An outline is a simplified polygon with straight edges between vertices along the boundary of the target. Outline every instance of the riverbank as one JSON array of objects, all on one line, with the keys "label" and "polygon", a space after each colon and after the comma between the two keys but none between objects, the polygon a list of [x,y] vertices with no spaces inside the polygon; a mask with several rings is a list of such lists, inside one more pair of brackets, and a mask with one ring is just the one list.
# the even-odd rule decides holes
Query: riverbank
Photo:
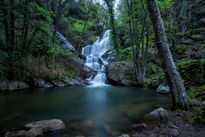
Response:
[{"label": "riverbank", "polygon": [[[145,117],[145,121],[144,119],[143,123],[133,125],[130,129],[128,133],[131,137],[204,137],[205,131],[205,125],[200,120],[204,119],[204,107],[200,112],[192,110],[193,111],[182,111],[184,112],[177,111],[165,110],[161,108],[161,111],[157,110],[155,110],[147,115]],[[154,117],[153,119],[153,115],[154,113]]]}]

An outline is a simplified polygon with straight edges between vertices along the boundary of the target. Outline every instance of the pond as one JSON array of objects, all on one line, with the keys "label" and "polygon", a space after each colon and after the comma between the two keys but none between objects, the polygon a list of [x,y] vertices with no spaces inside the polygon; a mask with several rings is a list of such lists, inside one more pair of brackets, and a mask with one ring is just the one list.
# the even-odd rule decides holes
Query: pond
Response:
[{"label": "pond", "polygon": [[6,131],[10,130],[14,130],[21,127],[26,123],[34,121],[50,119],[56,118],[61,119],[65,122],[66,127],[63,131],[53,134],[46,135],[52,137],[65,137],[86,136],[111,137],[123,133],[127,131],[129,127],[137,121],[143,118],[145,114],[162,105],[163,104],[170,104],[170,97],[154,93],[155,92],[145,89],[140,89],[132,87],[107,86],[97,87],[87,87],[70,87],[46,89],[29,89],[11,93],[7,94],[0,94],[0,136],[2,136]]}]

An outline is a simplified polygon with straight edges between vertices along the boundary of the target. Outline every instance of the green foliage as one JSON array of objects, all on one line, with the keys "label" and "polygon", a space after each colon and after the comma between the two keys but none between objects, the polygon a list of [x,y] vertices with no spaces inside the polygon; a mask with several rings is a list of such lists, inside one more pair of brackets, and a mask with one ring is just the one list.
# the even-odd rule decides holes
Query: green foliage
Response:
[{"label": "green foliage", "polygon": [[53,15],[53,13],[47,10],[42,7],[41,7],[35,2],[30,2],[28,6],[32,13],[35,13],[35,17],[39,20],[46,21],[51,21],[51,15]]},{"label": "green foliage", "polygon": [[191,99],[195,100],[197,95],[197,92],[193,91],[194,92],[186,92],[187,96]]},{"label": "green foliage", "polygon": [[162,12],[166,10],[167,9],[171,8],[174,3],[174,1],[172,0],[157,0],[157,3],[159,7]]}]

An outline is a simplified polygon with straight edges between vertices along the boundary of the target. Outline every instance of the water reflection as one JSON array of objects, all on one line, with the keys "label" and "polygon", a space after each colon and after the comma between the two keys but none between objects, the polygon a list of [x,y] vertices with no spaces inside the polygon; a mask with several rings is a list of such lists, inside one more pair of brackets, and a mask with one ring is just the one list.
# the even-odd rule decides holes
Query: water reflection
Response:
[{"label": "water reflection", "polygon": [[10,94],[4,95],[0,95],[1,102],[0,105],[0,115],[0,136],[8,130],[14,129],[22,126],[26,123],[33,121],[47,119],[58,118],[63,120],[66,124],[66,128],[64,132],[57,134],[53,135],[49,135],[49,137],[55,136],[56,137],[69,136],[70,137],[80,135],[88,136],[92,135],[100,137],[108,136],[112,136],[124,131],[132,124],[137,120],[143,117],[144,114],[147,113],[161,104],[165,104],[169,102],[169,97],[156,94],[151,91],[142,89],[138,89],[130,87],[122,87],[104,86],[102,87],[68,87],[64,88],[42,89],[35,89],[27,91],[18,92]]}]

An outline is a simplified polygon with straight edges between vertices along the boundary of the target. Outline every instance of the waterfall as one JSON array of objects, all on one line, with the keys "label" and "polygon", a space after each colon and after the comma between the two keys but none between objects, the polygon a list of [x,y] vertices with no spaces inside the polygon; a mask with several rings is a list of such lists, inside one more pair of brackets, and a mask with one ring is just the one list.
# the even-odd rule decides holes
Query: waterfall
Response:
[{"label": "waterfall", "polygon": [[111,48],[110,43],[110,30],[106,30],[108,31],[105,31],[101,39],[99,36],[98,38],[92,45],[88,45],[83,48],[82,49],[82,54],[86,56],[86,60],[85,65],[89,67],[98,72],[96,76],[92,76],[90,79],[92,84],[96,86],[101,85],[106,85],[105,83],[106,77],[105,70],[104,66],[108,64],[108,62],[103,59],[102,56]]}]

